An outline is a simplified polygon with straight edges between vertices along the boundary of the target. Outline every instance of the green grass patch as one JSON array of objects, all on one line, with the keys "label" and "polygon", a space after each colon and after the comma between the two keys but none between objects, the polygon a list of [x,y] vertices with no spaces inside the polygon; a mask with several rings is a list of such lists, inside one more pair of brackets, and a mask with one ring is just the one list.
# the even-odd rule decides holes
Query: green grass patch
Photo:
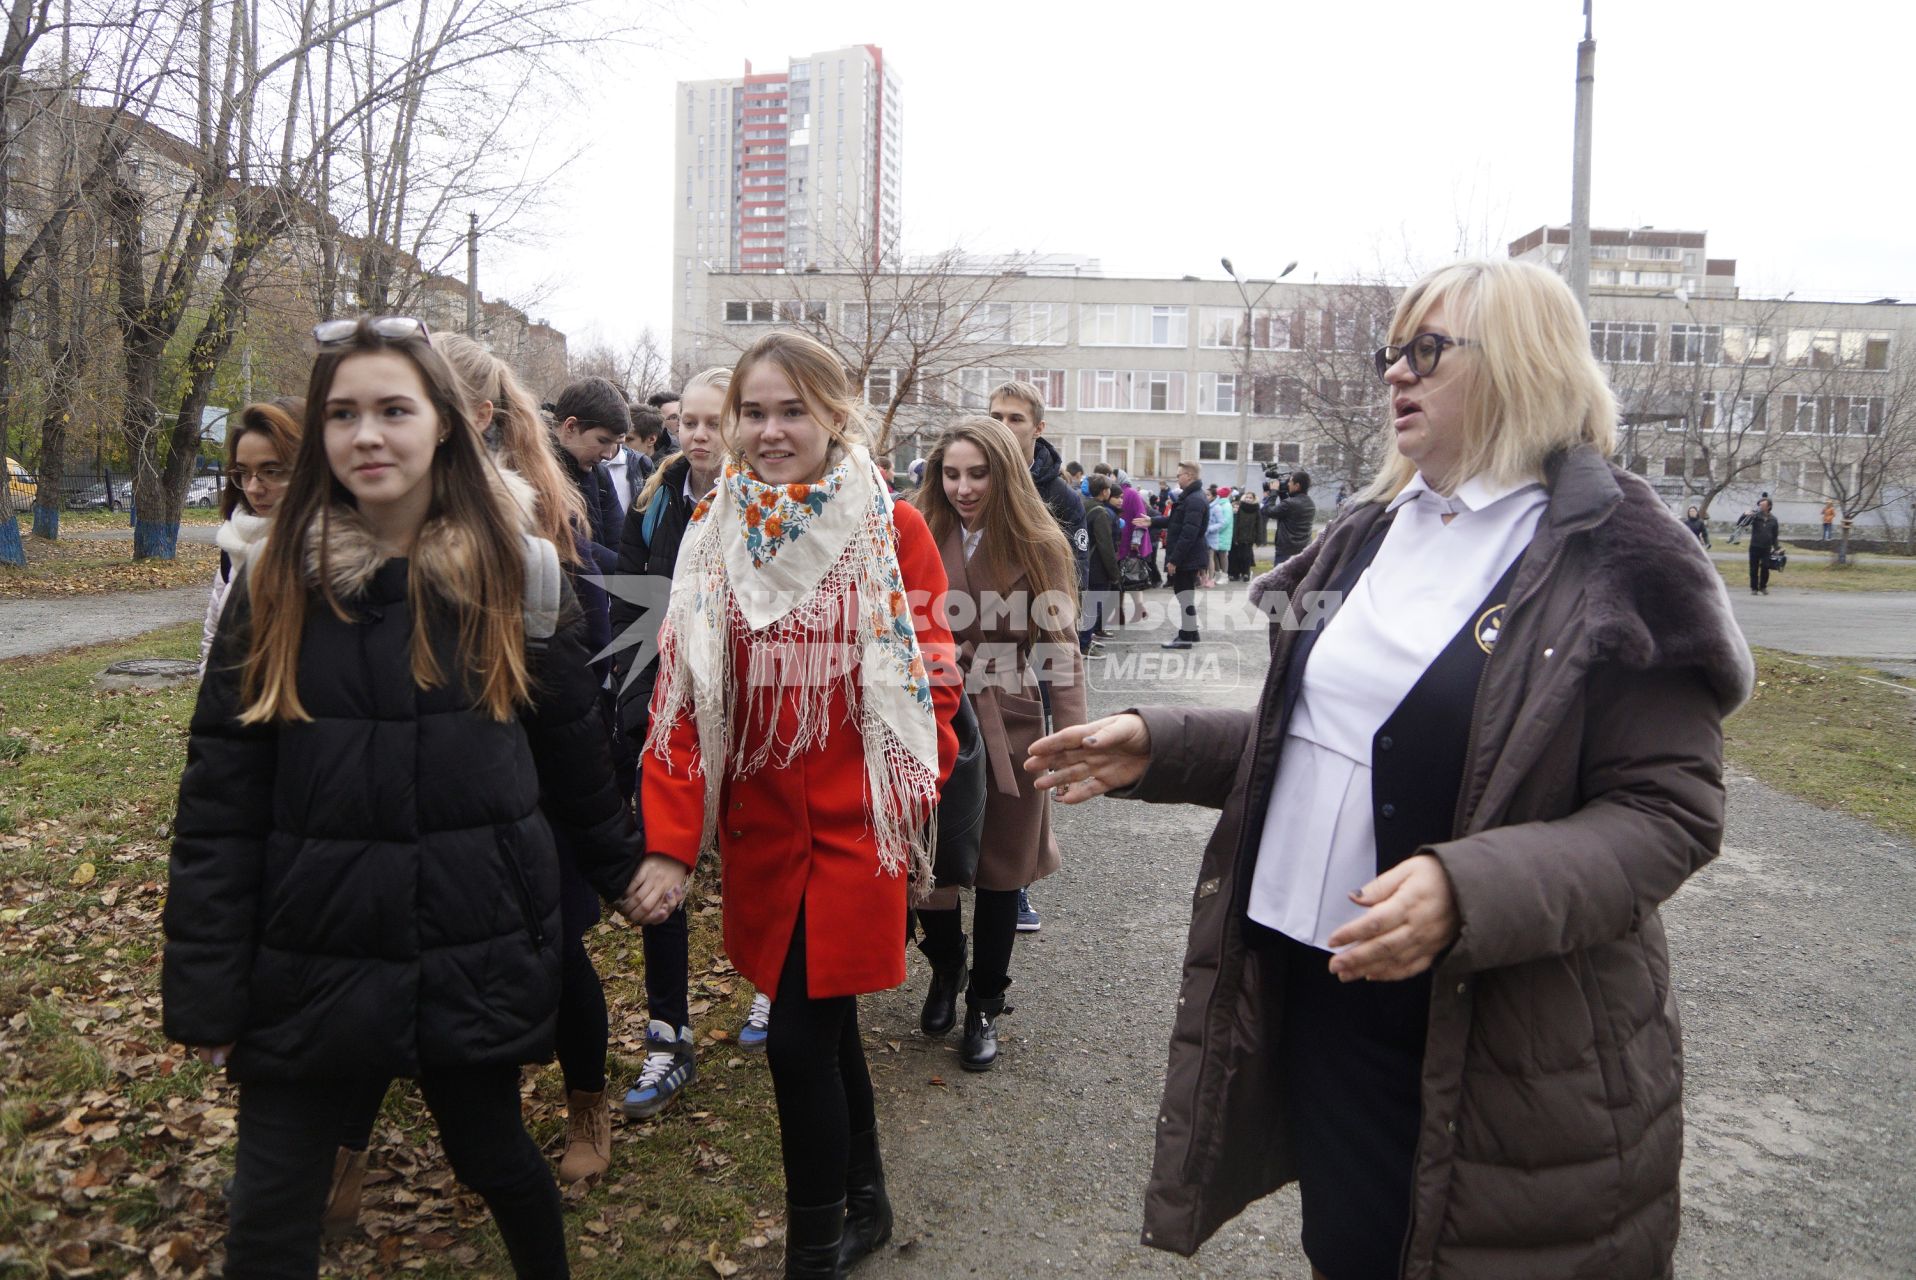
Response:
[{"label": "green grass patch", "polygon": [[[1859,592],[1890,591],[1916,591],[1916,563],[1906,559],[1853,558],[1848,565],[1836,565],[1833,555],[1791,551],[1788,569],[1771,573],[1771,587],[1791,587],[1828,591]],[[1731,590],[1749,590],[1749,578],[1746,560],[1712,560]]]},{"label": "green grass patch", "polygon": [[[0,1098],[0,1238],[17,1251],[0,1257],[29,1276],[90,1268],[94,1276],[151,1275],[153,1250],[173,1250],[183,1275],[214,1255],[225,1226],[221,1184],[231,1171],[235,1093],[224,1079],[164,1040],[159,997],[160,928],[170,827],[195,691],[98,691],[90,680],[107,663],[131,656],[195,658],[200,626],[191,623],[84,650],[0,662],[0,1053],[9,1075]],[[740,1277],[777,1273],[783,1198],[776,1114],[764,1060],[730,1044],[753,993],[723,959],[715,884],[692,903],[692,1008],[701,1043],[698,1081],[669,1113],[643,1124],[613,1118],[613,1168],[597,1186],[572,1190],[565,1201],[575,1275],[591,1280],[621,1276],[712,1277],[737,1263]],[[377,1125],[361,1232],[327,1246],[323,1266],[328,1275],[506,1276],[511,1272],[482,1203],[453,1182],[415,1087],[394,1084]],[[646,1022],[640,933],[610,916],[588,939],[612,1010],[608,1091],[615,1100],[638,1070]],[[527,1128],[556,1161],[563,1142],[565,1086],[555,1065],[525,1072]]]},{"label": "green grass patch", "polygon": [[1916,840],[1916,693],[1916,683],[1888,677],[1873,668],[1836,659],[1806,660],[1758,649],[1758,685],[1752,700],[1725,724],[1726,753],[1731,761],[1778,789],[1822,806],[1852,813],[1907,839]]}]

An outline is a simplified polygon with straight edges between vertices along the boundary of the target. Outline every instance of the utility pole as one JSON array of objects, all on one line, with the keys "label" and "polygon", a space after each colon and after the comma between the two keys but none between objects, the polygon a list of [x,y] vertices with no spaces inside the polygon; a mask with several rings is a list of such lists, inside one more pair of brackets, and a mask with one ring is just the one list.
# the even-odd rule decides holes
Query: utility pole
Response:
[{"label": "utility pole", "polygon": [[[1297,262],[1293,260],[1280,271],[1276,280],[1243,280],[1238,277],[1229,258],[1222,258],[1221,264],[1238,288],[1243,305],[1242,322],[1241,364],[1235,388],[1239,420],[1238,459],[1240,488],[1249,488],[1251,469],[1249,430],[1252,387],[1252,328],[1255,308],[1276,284],[1296,268]],[[1253,298],[1246,289],[1247,284],[1261,284],[1265,287]]]},{"label": "utility pole", "polygon": [[1593,104],[1596,44],[1592,35],[1591,0],[1584,0],[1585,34],[1578,47],[1577,65],[1572,207],[1566,280],[1587,318],[1589,310],[1590,238],[1590,202]]},{"label": "utility pole", "polygon": [[466,296],[466,335],[476,340],[478,336],[478,292],[477,281],[478,259],[478,226],[477,213],[469,213],[469,226],[467,238],[468,262],[468,272]]}]

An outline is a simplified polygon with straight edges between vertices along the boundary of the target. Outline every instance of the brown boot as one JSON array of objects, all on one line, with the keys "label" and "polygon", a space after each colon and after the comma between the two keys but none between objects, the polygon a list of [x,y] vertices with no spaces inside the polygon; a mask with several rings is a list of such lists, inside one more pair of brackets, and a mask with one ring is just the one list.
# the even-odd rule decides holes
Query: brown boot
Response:
[{"label": "brown boot", "polygon": [[559,1182],[569,1184],[603,1174],[610,1165],[610,1126],[604,1090],[591,1093],[569,1091],[566,1145],[558,1170]]},{"label": "brown boot", "polygon": [[362,1195],[368,1164],[368,1151],[341,1147],[336,1152],[334,1169],[322,1222],[323,1232],[327,1235],[336,1235],[354,1229],[361,1209]]}]

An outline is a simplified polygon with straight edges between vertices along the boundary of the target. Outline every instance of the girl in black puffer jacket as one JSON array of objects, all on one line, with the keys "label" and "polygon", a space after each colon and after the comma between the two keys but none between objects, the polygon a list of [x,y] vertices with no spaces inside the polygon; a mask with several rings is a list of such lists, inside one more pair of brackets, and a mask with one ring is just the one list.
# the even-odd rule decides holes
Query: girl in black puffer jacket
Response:
[{"label": "girl in black puffer jacket", "polygon": [[565,828],[594,887],[634,919],[663,918],[683,893],[684,869],[641,858],[624,820],[570,597],[539,588],[558,579],[552,546],[529,536],[463,409],[467,396],[416,322],[390,318],[321,325],[304,435],[276,530],[236,581],[194,714],[170,868],[163,971],[166,1030],[239,1082],[239,1139],[227,1251],[227,1276],[314,1276],[321,1214],[342,1114],[370,1079],[417,1077],[457,1176],[488,1202],[520,1275],[566,1274],[558,1189],[519,1117],[518,1066],[550,1055],[559,979],[559,897],[551,822]]}]

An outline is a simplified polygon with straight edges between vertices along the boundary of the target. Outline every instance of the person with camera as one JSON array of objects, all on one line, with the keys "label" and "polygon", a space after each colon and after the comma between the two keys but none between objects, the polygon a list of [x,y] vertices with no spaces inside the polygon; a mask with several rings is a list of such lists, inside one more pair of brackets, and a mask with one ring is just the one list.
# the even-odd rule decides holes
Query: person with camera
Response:
[{"label": "person with camera", "polygon": [[1767,595],[1772,556],[1780,546],[1780,529],[1778,520],[1772,513],[1773,502],[1767,496],[1760,499],[1755,512],[1751,515],[1748,527],[1750,532],[1749,551],[1750,588],[1753,595]]},{"label": "person with camera", "polygon": [[1316,510],[1314,501],[1309,495],[1311,476],[1300,468],[1278,478],[1277,499],[1272,508],[1275,563],[1280,564],[1303,550],[1310,543]]}]

